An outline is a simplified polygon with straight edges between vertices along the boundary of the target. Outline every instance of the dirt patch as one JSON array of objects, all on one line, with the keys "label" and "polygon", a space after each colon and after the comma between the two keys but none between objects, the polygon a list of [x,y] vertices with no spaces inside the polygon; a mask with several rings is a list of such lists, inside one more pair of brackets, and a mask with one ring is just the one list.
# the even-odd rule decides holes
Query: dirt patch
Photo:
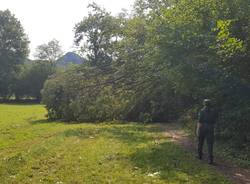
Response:
[{"label": "dirt patch", "polygon": [[[215,155],[215,163],[213,166],[217,171],[224,175],[232,181],[232,183],[239,184],[250,184],[250,170],[245,169],[237,166]],[[193,152],[195,155],[196,151],[196,141],[189,138],[188,134],[184,132],[181,128],[179,128],[174,125],[170,124],[159,124],[164,128],[165,132],[165,135],[171,139],[171,140],[177,144],[181,145],[183,147],[187,150]],[[203,162],[207,162],[208,161],[204,158]],[[206,158],[206,154],[205,157]]]}]

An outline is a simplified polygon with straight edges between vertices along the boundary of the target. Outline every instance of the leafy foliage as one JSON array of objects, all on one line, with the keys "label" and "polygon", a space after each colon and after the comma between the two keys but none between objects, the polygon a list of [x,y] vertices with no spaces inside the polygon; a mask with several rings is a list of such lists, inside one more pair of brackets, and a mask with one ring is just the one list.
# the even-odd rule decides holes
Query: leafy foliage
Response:
[{"label": "leafy foliage", "polygon": [[0,71],[0,97],[6,98],[11,95],[11,91],[13,87],[13,83],[15,82],[15,76],[18,71],[18,65],[22,64],[26,58],[29,52],[28,45],[29,42],[27,36],[24,32],[23,28],[21,24],[9,10],[0,11],[0,66],[1,64]]},{"label": "leafy foliage", "polygon": [[77,67],[56,75],[47,81],[43,93],[45,103],[50,112],[49,117],[71,120],[98,121],[117,119],[148,122],[153,121],[172,121],[177,119],[194,107],[200,106],[201,102],[204,98],[211,98],[220,115],[217,132],[218,137],[228,140],[234,146],[246,149],[249,145],[249,115],[250,87],[249,38],[250,14],[249,7],[244,0],[231,1],[227,0],[222,2],[211,0],[143,1],[138,0],[135,4],[133,15],[113,17],[104,10],[95,5],[91,5],[95,11],[76,26],[76,41],[85,41],[90,65]]},{"label": "leafy foliage", "polygon": [[13,93],[15,94],[16,98],[16,99],[25,98],[34,98],[38,100],[42,99],[41,98],[41,91],[43,88],[44,83],[48,78],[51,75],[55,72],[55,66],[50,63],[49,63],[42,61],[35,61],[31,64],[24,64],[18,74],[15,86]]},{"label": "leafy foliage", "polygon": [[91,65],[100,65],[109,63],[113,60],[114,56],[114,48],[113,46],[116,42],[119,37],[119,27],[118,20],[105,10],[98,6],[97,4],[93,3],[88,6],[93,10],[89,12],[88,17],[85,17],[81,22],[76,25],[75,30],[75,40],[76,44],[81,46],[82,51],[87,52],[87,59]]},{"label": "leafy foliage", "polygon": [[39,45],[36,49],[35,57],[39,60],[42,60],[47,61],[51,63],[54,63],[62,56],[63,52],[60,45],[58,40],[53,39],[46,44]]}]

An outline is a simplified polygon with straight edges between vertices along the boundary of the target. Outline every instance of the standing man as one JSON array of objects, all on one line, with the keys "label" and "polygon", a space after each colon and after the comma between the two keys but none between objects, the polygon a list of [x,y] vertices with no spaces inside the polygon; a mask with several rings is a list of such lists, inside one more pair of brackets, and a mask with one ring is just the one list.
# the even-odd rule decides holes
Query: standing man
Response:
[{"label": "standing man", "polygon": [[214,134],[214,126],[216,122],[217,116],[215,112],[212,108],[211,106],[211,102],[209,99],[205,99],[203,103],[204,107],[200,110],[199,115],[199,121],[197,127],[198,145],[198,158],[201,159],[202,159],[203,153],[203,145],[206,138],[208,149],[208,154],[209,164],[213,164],[213,152]]}]

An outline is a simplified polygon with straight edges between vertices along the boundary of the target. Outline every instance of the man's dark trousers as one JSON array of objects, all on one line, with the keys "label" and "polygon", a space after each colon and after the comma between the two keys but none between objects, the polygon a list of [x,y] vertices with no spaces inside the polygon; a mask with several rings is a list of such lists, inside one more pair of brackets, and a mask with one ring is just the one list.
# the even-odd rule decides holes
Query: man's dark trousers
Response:
[{"label": "man's dark trousers", "polygon": [[214,126],[212,125],[205,124],[201,124],[199,128],[198,129],[198,154],[200,159],[202,158],[203,154],[203,147],[205,139],[206,139],[208,148],[208,154],[209,162],[212,163],[213,161],[213,152],[214,136]]}]

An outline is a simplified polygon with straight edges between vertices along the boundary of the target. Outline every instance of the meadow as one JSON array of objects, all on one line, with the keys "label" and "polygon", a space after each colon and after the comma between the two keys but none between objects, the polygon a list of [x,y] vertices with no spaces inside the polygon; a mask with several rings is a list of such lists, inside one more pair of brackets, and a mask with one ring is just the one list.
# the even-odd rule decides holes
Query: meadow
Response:
[{"label": "meadow", "polygon": [[58,121],[48,121],[46,117],[46,110],[42,105],[30,104],[2,104],[0,107],[0,184],[28,184],[32,183],[36,184],[40,183],[67,184],[84,184],[121,183],[128,184],[165,184],[229,184],[229,181],[215,171],[213,167],[197,160],[193,154],[184,150],[180,147],[176,145],[164,134],[164,130],[160,126],[148,124],[112,122],[100,123],[66,123]]}]

